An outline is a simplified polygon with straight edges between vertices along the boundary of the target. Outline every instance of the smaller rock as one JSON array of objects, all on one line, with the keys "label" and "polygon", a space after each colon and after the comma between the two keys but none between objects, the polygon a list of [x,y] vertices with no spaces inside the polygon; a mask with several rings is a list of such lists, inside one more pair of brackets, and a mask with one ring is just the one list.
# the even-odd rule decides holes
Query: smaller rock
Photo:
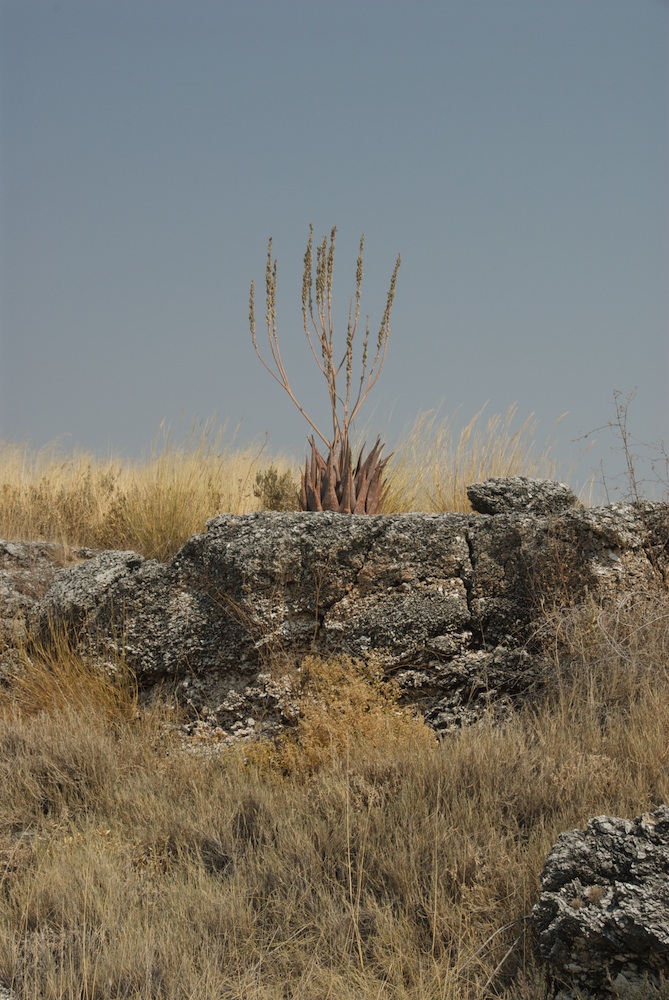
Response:
[{"label": "smaller rock", "polygon": [[492,515],[516,512],[526,512],[542,515],[559,513],[578,504],[578,497],[567,485],[557,482],[520,476],[513,477],[494,478],[467,486],[467,495],[475,512]]},{"label": "smaller rock", "polygon": [[538,941],[538,951],[555,983],[598,997],[620,996],[620,988],[639,990],[646,982],[656,987],[669,976],[669,806],[663,806],[632,821],[606,817],[596,817],[587,824],[587,828],[562,834],[549,854],[542,874],[540,899],[533,909],[531,919]]}]

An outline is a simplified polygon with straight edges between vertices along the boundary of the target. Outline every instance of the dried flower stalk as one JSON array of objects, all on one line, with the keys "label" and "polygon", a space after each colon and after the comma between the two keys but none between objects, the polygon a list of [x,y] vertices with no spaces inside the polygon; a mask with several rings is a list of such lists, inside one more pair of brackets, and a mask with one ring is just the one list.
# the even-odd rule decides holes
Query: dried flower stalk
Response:
[{"label": "dried flower stalk", "polygon": [[[256,338],[254,284],[250,287],[249,321],[253,346],[261,362],[270,374],[287,393],[314,432],[309,440],[311,454],[307,459],[302,477],[301,504],[303,511],[332,510],[347,513],[376,513],[382,508],[384,492],[383,474],[389,458],[381,458],[382,445],[379,438],[365,459],[363,446],[355,464],[351,452],[350,429],[365,400],[378,379],[385,360],[390,331],[390,320],[401,259],[398,254],[392,274],[385,308],[378,332],[373,360],[369,366],[370,327],[367,319],[362,347],[361,372],[357,385],[354,379],[354,345],[360,314],[363,267],[364,233],[361,237],[357,261],[355,294],[349,306],[345,351],[339,362],[335,360],[332,298],[336,228],[316,248],[316,260],[314,269],[313,226],[310,226],[308,242],[304,257],[302,292],[302,314],[304,331],[312,354],[327,384],[332,420],[332,432],[330,437],[323,433],[302,406],[291,387],[282,359],[276,328],[277,261],[272,259],[272,238],[268,242],[265,283],[266,289],[266,327],[273,365],[267,364],[260,351]],[[337,384],[343,369],[345,380],[345,391],[342,398]],[[327,453],[324,458],[316,444],[316,436],[324,445]]]}]

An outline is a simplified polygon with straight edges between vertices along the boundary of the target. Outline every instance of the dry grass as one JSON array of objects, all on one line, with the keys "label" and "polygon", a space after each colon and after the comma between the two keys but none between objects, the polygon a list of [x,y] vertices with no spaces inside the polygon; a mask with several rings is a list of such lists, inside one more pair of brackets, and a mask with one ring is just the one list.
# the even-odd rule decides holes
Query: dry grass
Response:
[{"label": "dry grass", "polygon": [[555,478],[556,470],[549,443],[539,450],[534,441],[537,425],[532,414],[516,427],[517,406],[512,405],[505,414],[486,415],[486,405],[456,434],[455,417],[439,418],[435,410],[420,414],[412,428],[395,450],[387,476],[389,485],[384,511],[390,513],[409,511],[439,512],[454,511],[469,512],[471,507],[466,494],[466,486],[493,477],[524,475],[542,478]]},{"label": "dry grass", "polygon": [[11,706],[24,717],[75,711],[84,716],[91,716],[110,724],[134,719],[138,712],[136,679],[123,661],[108,662],[105,671],[92,668],[77,654],[67,636],[54,634],[54,641],[48,646],[30,642],[9,651],[10,668],[5,671],[5,680],[11,690]]},{"label": "dry grass", "polygon": [[299,717],[290,741],[262,751],[186,754],[159,714],[137,712],[133,689],[123,672],[91,673],[66,650],[56,683],[51,676],[55,662],[33,653],[27,677],[0,692],[0,979],[29,1000],[117,1000],[336,998],[419,1000],[539,999],[547,994],[532,960],[526,922],[546,853],[563,830],[581,826],[594,814],[637,815],[669,797],[669,604],[666,598],[554,612],[555,683],[544,704],[521,713],[502,726],[486,722],[437,742],[420,722],[396,707],[394,691],[382,683],[372,664],[306,659],[291,679]]},{"label": "dry grass", "polygon": [[[195,430],[185,444],[176,444],[167,430],[157,440],[147,461],[132,464],[112,458],[104,460],[85,454],[62,455],[55,446],[36,453],[11,444],[0,448],[0,536],[9,539],[58,541],[68,545],[130,549],[152,558],[166,559],[176,552],[191,535],[204,530],[206,519],[222,512],[243,513],[260,509],[261,501],[254,493],[255,476],[263,467],[264,444],[236,450],[208,426]],[[288,459],[274,458],[271,465],[281,474],[294,469]]]}]

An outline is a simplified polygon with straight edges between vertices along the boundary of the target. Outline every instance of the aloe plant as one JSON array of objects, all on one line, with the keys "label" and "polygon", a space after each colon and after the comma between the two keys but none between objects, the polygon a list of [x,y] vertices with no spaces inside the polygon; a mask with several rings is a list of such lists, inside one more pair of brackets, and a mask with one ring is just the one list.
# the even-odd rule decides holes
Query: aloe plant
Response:
[{"label": "aloe plant", "polygon": [[[332,417],[332,433],[328,435],[323,433],[302,406],[292,388],[282,359],[276,327],[277,260],[272,258],[272,238],[268,242],[265,282],[266,290],[266,327],[273,365],[266,362],[258,346],[255,321],[255,287],[251,281],[249,321],[253,346],[262,364],[284,390],[307,421],[313,432],[308,441],[310,449],[302,476],[300,504],[303,510],[312,511],[328,510],[354,514],[379,512],[382,508],[385,488],[384,471],[390,456],[382,457],[383,446],[379,437],[365,458],[364,443],[355,459],[351,447],[351,426],[382,370],[386,355],[397,274],[402,260],[398,254],[393,271],[371,365],[369,359],[370,326],[367,318],[362,348],[360,377],[354,381],[354,343],[359,323],[363,272],[364,233],[360,239],[356,271],[355,294],[350,303],[344,353],[338,362],[335,358],[332,297],[336,228],[316,248],[316,261],[313,252],[313,227],[311,225],[304,260],[302,295],[303,327],[310,350],[327,385]],[[345,393],[341,396],[338,384],[343,371],[345,379]],[[325,454],[320,451],[316,439],[323,443]]]}]

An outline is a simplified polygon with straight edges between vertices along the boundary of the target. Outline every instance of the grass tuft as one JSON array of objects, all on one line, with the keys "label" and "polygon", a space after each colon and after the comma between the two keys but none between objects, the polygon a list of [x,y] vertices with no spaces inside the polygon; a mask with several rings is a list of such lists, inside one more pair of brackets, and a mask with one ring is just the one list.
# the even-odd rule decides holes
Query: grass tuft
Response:
[{"label": "grass tuft", "polygon": [[131,720],[137,713],[137,688],[134,674],[123,661],[116,660],[100,667],[90,665],[79,655],[65,634],[54,634],[53,641],[48,647],[33,643],[21,645],[10,653],[11,666],[4,679],[9,686],[11,706],[23,716],[39,716],[74,711],[113,723],[118,719]]}]

